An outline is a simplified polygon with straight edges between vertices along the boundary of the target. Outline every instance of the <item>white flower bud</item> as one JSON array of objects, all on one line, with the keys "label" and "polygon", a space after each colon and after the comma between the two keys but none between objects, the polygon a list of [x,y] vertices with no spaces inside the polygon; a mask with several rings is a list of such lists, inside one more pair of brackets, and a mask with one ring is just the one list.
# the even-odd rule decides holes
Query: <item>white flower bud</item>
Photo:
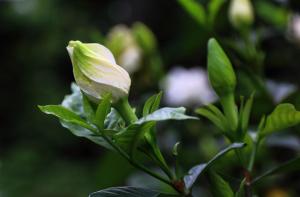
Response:
[{"label": "white flower bud", "polygon": [[110,51],[105,47],[99,44],[94,43],[90,43],[86,44],[79,41],[70,41],[67,47],[68,52],[70,56],[73,66],[73,71],[74,77],[76,82],[80,88],[92,101],[97,102],[101,99],[104,94],[108,93],[112,93],[112,98],[114,102],[118,100],[123,97],[127,96],[131,85],[131,80],[127,72],[121,67],[116,64],[114,57]]},{"label": "white flower bud", "polygon": [[231,0],[230,6],[229,9],[229,19],[231,23],[235,28],[239,29],[250,26],[253,23],[254,17],[252,5],[250,1],[251,0]]}]

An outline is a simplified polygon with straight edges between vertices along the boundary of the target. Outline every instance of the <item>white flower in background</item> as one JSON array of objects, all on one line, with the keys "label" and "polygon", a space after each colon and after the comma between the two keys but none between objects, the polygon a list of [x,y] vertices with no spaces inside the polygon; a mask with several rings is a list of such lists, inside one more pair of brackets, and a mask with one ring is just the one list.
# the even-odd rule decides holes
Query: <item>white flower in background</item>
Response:
[{"label": "white flower in background", "polygon": [[290,17],[290,19],[288,29],[288,36],[292,39],[299,43],[300,43],[300,15],[298,14],[294,14],[294,15]]},{"label": "white flower in background", "polygon": [[239,29],[245,27],[246,27],[252,24],[254,19],[253,8],[250,0],[231,0],[229,10],[229,19],[231,23],[235,28]]},{"label": "white flower in background", "polygon": [[297,88],[295,85],[288,83],[281,83],[270,80],[267,80],[266,85],[269,92],[272,96],[273,99],[275,103],[279,103],[284,99],[297,90]]},{"label": "white flower in background", "polygon": [[127,26],[123,25],[117,25],[111,29],[107,36],[107,46],[111,49],[115,56],[118,64],[122,66],[127,72],[132,73],[136,72],[139,68],[141,63],[142,56],[142,52],[139,46],[136,41],[132,32]]},{"label": "white flower in background", "polygon": [[217,98],[208,81],[207,72],[203,69],[197,67],[189,69],[187,69],[180,67],[174,67],[168,74],[162,84],[165,92],[165,100],[168,104],[176,106],[183,105],[183,106],[192,105],[203,105],[214,102]]},{"label": "white flower in background", "polygon": [[111,93],[113,101],[116,101],[125,96],[128,95],[131,83],[131,80],[127,72],[121,67],[116,64],[114,57],[110,51],[105,47],[99,44],[94,43],[90,43],[86,44],[79,41],[70,41],[67,49],[71,59],[73,67],[73,72],[75,80],[77,84],[84,93],[92,100],[96,102],[101,99],[103,95],[107,93]]}]

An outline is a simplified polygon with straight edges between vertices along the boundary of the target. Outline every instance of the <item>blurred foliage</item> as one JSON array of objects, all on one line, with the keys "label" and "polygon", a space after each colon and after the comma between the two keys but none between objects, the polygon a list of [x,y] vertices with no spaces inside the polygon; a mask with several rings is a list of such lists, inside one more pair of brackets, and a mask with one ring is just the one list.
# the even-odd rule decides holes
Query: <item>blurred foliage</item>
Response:
[{"label": "blurred foliage", "polygon": [[[193,1],[193,3],[201,3],[201,9],[187,4],[185,9],[179,5],[185,0],[175,1],[103,0],[99,1],[89,0],[66,1],[52,0],[0,0],[0,36],[2,45],[0,83],[1,94],[0,103],[1,134],[0,143],[0,196],[8,197],[23,196],[85,196],[89,193],[107,187],[130,183],[129,177],[136,173],[130,165],[116,154],[104,150],[84,139],[76,138],[60,126],[54,118],[49,119],[37,110],[36,104],[59,103],[65,94],[69,94],[69,84],[73,81],[71,64],[65,48],[70,40],[81,40],[85,42],[106,42],[108,32],[116,25],[123,24],[131,27],[139,21],[145,24],[154,34],[157,40],[155,53],[147,53],[144,57],[141,69],[132,75],[133,79],[130,99],[136,105],[141,104],[150,95],[159,91],[159,81],[176,63],[188,68],[196,65],[206,67],[206,44],[209,37],[214,36],[220,39],[238,72],[239,94],[249,96],[255,88],[257,97],[254,106],[252,123],[257,123],[262,114],[270,113],[275,105],[273,97],[266,89],[265,81],[270,79],[275,81],[292,83],[299,88],[300,71],[299,66],[300,47],[298,42],[290,38],[288,33],[289,21],[292,14],[300,11],[300,0],[254,0],[255,23],[248,39],[231,27],[227,16],[229,1],[224,2],[215,16],[206,16],[211,21],[214,17],[214,23],[210,22],[209,29],[203,22],[202,16],[189,15],[186,10],[191,8],[193,13],[203,10],[210,12],[208,0]],[[186,172],[189,167],[203,161],[208,161],[226,143],[215,127],[205,120],[195,122],[159,124],[159,140],[162,148],[170,163],[174,162],[172,156],[172,146],[178,141],[184,142],[179,147],[179,161],[183,167],[182,172]],[[255,172],[262,172],[266,166],[274,166],[296,156],[300,152],[299,143],[299,126],[291,129],[286,133],[276,135],[267,145],[267,151],[259,151]],[[272,197],[279,195],[296,196],[300,191],[300,176],[296,173],[267,179],[258,186],[259,194]],[[216,167],[235,176],[227,177],[229,181],[241,176],[241,171],[232,166],[235,162],[234,154],[228,154],[228,158],[220,161]],[[296,91],[284,99],[300,109],[300,92]],[[199,180],[197,192],[206,196],[208,181],[204,178]],[[160,68],[148,69],[147,65],[160,65]],[[281,139],[281,144],[276,143],[276,138]],[[251,46],[253,50],[247,51]]]}]

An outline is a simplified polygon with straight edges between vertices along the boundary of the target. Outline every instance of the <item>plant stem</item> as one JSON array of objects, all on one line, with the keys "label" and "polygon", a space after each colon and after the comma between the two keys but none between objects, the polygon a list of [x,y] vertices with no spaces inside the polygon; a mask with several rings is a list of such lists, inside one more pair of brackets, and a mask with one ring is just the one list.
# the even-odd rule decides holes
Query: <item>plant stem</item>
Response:
[{"label": "plant stem", "polygon": [[122,149],[116,144],[108,137],[105,135],[101,135],[101,137],[103,137],[118,153],[127,160],[130,164],[139,169],[154,177],[167,184],[173,187],[172,183],[168,180],[158,174],[155,173],[150,170],[144,166],[138,163],[133,160],[131,160],[130,156]]},{"label": "plant stem", "polygon": [[132,109],[132,108],[129,103],[127,97],[121,99],[116,103],[113,105],[120,114],[127,124],[131,124],[138,120],[137,116],[136,115]]},{"label": "plant stem", "polygon": [[260,142],[255,140],[254,143],[254,145],[251,153],[249,162],[248,167],[249,168],[247,168],[250,173],[252,172],[255,160],[258,147],[259,143]]}]

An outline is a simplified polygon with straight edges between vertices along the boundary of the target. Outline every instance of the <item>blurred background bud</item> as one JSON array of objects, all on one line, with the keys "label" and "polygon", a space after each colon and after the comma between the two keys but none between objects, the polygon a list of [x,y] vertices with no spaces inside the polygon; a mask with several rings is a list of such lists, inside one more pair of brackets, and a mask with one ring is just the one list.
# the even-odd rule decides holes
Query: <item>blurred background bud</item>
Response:
[{"label": "blurred background bud", "polygon": [[125,25],[117,25],[110,30],[107,36],[107,46],[112,52],[115,55],[117,63],[123,67],[127,72],[132,73],[133,73],[139,69],[141,62],[142,57],[141,50],[134,37],[132,30]]},{"label": "blurred background bud", "polygon": [[163,88],[165,92],[165,100],[167,104],[177,106],[184,105],[182,106],[200,105],[204,105],[216,101],[216,96],[213,91],[209,83],[206,71],[198,67],[190,68],[191,69],[186,69],[182,67],[174,67],[167,75],[163,82]]},{"label": "blurred background bud", "polygon": [[300,16],[299,14],[295,14],[291,16],[289,20],[288,29],[288,38],[293,41],[299,44],[300,44]]},{"label": "blurred background bud", "polygon": [[249,26],[253,23],[254,17],[252,5],[250,0],[231,0],[229,10],[229,19],[231,23],[235,28],[240,29],[244,29],[244,28]]}]

